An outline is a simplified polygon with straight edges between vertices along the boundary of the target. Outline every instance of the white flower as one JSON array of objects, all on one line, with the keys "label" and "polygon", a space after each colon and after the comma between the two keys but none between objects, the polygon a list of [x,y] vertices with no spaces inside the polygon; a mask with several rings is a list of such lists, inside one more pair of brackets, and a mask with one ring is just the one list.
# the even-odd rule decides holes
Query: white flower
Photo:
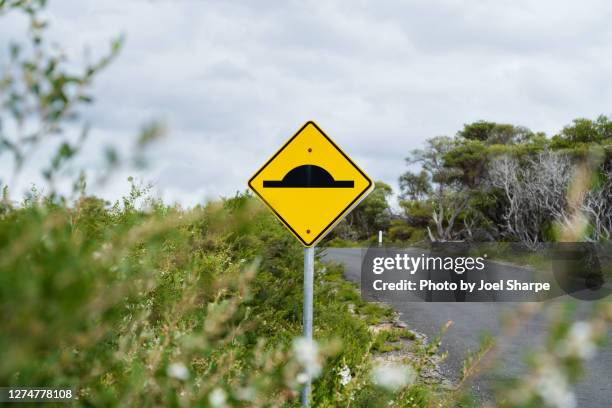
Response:
[{"label": "white flower", "polygon": [[414,382],[416,378],[416,374],[412,368],[407,365],[403,365],[387,363],[388,364],[382,364],[375,367],[372,372],[372,377],[375,384],[393,391],[398,390]]},{"label": "white flower", "polygon": [[301,337],[294,340],[293,345],[293,349],[296,360],[301,364],[304,369],[304,372],[311,378],[317,377],[321,372],[322,368],[319,356],[319,349],[317,343],[312,340]]},{"label": "white flower", "polygon": [[535,385],[536,392],[538,393],[545,402],[547,406],[558,408],[572,408],[576,407],[576,400],[574,394],[569,390],[567,381],[564,375],[557,368],[547,365],[540,372]]},{"label": "white flower", "polygon": [[112,250],[112,244],[108,243],[104,243],[99,250],[96,251],[92,253],[92,255],[93,259],[98,260],[102,259],[110,254]]},{"label": "white flower", "polygon": [[301,384],[305,384],[309,379],[310,378],[307,373],[303,372],[299,372],[296,377],[296,381]]},{"label": "white flower", "polygon": [[351,374],[350,369],[348,366],[344,365],[338,372],[338,373],[340,377],[340,382],[342,386],[346,386],[351,380],[352,378]]},{"label": "white flower", "polygon": [[246,387],[244,388],[239,388],[236,393],[238,399],[245,401],[252,401],[256,396],[256,390],[252,387]]},{"label": "white flower", "polygon": [[596,352],[596,347],[592,339],[593,336],[591,324],[583,321],[575,322],[570,329],[566,339],[559,344],[559,354],[562,356],[574,356],[586,360],[592,358]]},{"label": "white flower", "polygon": [[219,388],[215,388],[209,395],[209,401],[210,405],[214,408],[223,408],[227,407],[227,395],[223,389]]},{"label": "white flower", "polygon": [[185,381],[189,378],[189,372],[187,368],[184,364],[179,362],[180,363],[174,363],[170,364],[167,368],[167,375],[170,377]]}]

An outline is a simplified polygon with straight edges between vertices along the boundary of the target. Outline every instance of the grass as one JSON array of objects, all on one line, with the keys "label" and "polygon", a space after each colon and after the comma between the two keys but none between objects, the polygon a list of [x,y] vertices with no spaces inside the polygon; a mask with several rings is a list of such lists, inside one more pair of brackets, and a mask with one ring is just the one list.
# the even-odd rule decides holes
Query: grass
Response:
[{"label": "grass", "polygon": [[415,336],[413,332],[405,328],[393,328],[386,330],[382,330],[376,333],[372,347],[372,351],[383,353],[402,349],[402,345],[399,343],[401,339],[415,340]]}]

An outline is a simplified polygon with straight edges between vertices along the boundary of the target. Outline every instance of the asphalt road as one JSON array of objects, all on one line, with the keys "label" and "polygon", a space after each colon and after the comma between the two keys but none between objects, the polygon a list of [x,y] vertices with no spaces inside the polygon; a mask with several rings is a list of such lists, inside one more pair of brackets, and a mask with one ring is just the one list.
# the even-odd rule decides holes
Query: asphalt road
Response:
[{"label": "asphalt road", "polygon": [[[496,369],[489,371],[475,379],[471,385],[476,394],[487,400],[491,398],[491,387],[505,378],[518,375],[525,371],[524,355],[527,350],[541,343],[545,339],[547,327],[547,318],[543,313],[537,315],[522,325],[519,331],[509,338],[499,338],[500,328],[500,319],[504,313],[518,307],[520,303],[440,303],[408,302],[399,298],[392,298],[388,303],[400,314],[400,318],[410,327],[431,337],[436,335],[444,324],[451,319],[454,323],[442,340],[442,349],[448,351],[448,357],[443,364],[442,369],[448,378],[457,379],[467,352],[478,348],[482,334],[487,333],[493,335],[501,347]],[[576,387],[575,391],[578,407],[612,407],[612,344],[609,344],[599,351],[595,358],[587,362],[584,378]],[[361,269],[361,248],[328,248],[323,251],[323,259],[336,261],[345,265],[345,278],[359,284]],[[590,305],[586,301],[578,304],[577,320],[586,315]],[[547,302],[549,311],[560,307],[562,298]]]}]

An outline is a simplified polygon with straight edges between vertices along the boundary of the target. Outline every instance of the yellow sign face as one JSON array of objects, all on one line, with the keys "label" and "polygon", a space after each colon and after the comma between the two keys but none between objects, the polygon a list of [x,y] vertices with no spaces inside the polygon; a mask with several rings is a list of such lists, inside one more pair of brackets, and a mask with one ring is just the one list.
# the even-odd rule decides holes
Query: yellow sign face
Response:
[{"label": "yellow sign face", "polygon": [[247,184],[303,244],[308,247],[314,245],[321,239],[374,188],[371,180],[314,122],[309,121],[288,140],[255,174]]}]

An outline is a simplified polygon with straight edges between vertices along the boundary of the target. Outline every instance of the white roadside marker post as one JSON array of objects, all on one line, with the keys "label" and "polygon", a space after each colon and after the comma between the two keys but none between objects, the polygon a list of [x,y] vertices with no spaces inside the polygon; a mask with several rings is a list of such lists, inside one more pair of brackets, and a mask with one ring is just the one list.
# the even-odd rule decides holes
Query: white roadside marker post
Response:
[{"label": "white roadside marker post", "polygon": [[[304,284],[303,315],[303,335],[307,340],[312,341],[313,335],[313,302],[314,268],[314,245],[313,247],[304,248]],[[302,405],[307,407],[310,406],[311,378],[309,377],[302,391],[301,398]]]},{"label": "white roadside marker post", "polygon": [[378,245],[379,247],[382,246],[382,241],[383,231],[381,230],[379,230],[378,235]]}]

